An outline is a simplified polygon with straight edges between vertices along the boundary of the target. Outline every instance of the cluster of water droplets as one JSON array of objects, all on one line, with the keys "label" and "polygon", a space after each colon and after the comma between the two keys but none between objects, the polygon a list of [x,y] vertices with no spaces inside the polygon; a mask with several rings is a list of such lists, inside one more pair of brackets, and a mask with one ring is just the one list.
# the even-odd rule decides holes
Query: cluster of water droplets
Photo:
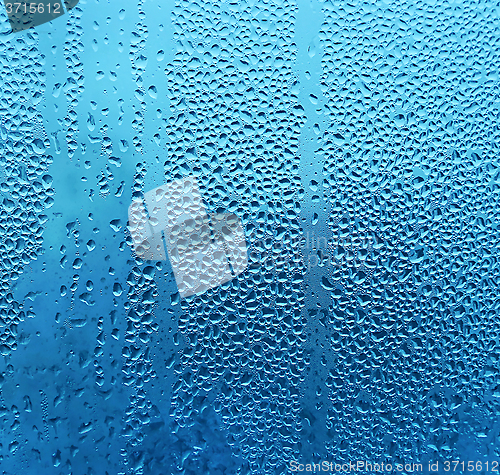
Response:
[{"label": "cluster of water droplets", "polygon": [[[81,23],[82,9],[78,4],[71,12],[66,22],[66,36],[63,48],[68,76],[64,84],[58,83],[55,87],[62,88],[68,101],[67,113],[61,124],[62,129],[65,134],[68,156],[72,159],[78,147],[79,124],[77,118],[77,110],[79,102],[79,96],[83,93],[85,81],[84,70],[81,54],[84,49],[82,40],[83,30]],[[58,137],[55,133],[56,147],[58,149]]]},{"label": "cluster of water droplets", "polygon": [[47,169],[53,158],[46,154],[45,150],[49,143],[43,128],[42,117],[36,108],[43,97],[44,88],[43,57],[36,49],[36,33],[32,32],[26,35],[5,41],[0,39],[2,51],[0,55],[3,98],[0,103],[0,156],[1,172],[0,249],[2,257],[0,268],[0,310],[2,333],[0,337],[0,353],[5,356],[17,347],[17,326],[27,316],[23,308],[23,302],[15,302],[11,289],[22,273],[24,267],[35,259],[42,243],[44,225],[48,219],[46,211],[53,203],[52,177],[47,173]]},{"label": "cluster of water droplets", "polygon": [[[143,1],[138,1],[138,10],[139,20],[136,24],[132,35],[129,53],[131,62],[132,72],[135,81],[136,87],[134,96],[136,100],[134,106],[134,119],[132,125],[136,135],[132,139],[133,145],[137,152],[143,153],[142,137],[144,132],[144,117],[146,106],[146,92],[143,86],[143,74],[146,68],[148,61],[147,57],[144,53],[144,47],[148,37],[148,29],[145,21],[145,13],[143,7]],[[149,91],[150,95],[153,94],[154,85]]]},{"label": "cluster of water droplets", "polygon": [[[317,38],[322,53],[321,97],[311,95],[310,100],[327,119],[316,124],[323,175],[309,185],[308,198],[317,203],[317,212],[328,217],[328,244],[317,253],[332,257],[322,266],[322,289],[312,289],[308,303],[317,302],[320,310],[311,305],[311,316],[317,320],[317,347],[325,347],[317,356],[317,403],[326,417],[326,426],[316,425],[326,438],[326,452],[337,461],[376,459],[396,461],[462,457],[466,451],[491,457],[498,456],[499,427],[490,417],[500,410],[496,398],[498,384],[499,354],[495,348],[498,331],[498,198],[500,167],[498,160],[498,47],[498,16],[492,15],[486,2],[417,2],[410,8],[402,2],[376,5],[366,2],[345,3],[337,1],[323,3],[324,21]],[[316,461],[326,454],[324,449],[316,448]],[[311,233],[322,224],[311,224]]]},{"label": "cluster of water droplets", "polygon": [[[265,2],[253,6],[246,3],[217,5],[198,2],[181,2],[174,11],[175,38],[177,49],[172,65],[165,70],[172,112],[165,131],[167,138],[164,167],[166,182],[189,175],[197,178],[208,211],[234,213],[243,221],[249,245],[250,267],[234,280],[199,297],[181,300],[175,294],[171,298],[172,305],[182,305],[174,343],[182,349],[167,362],[178,378],[174,391],[171,413],[179,430],[192,426],[210,405],[215,408],[218,422],[225,429],[234,454],[243,456],[248,470],[254,473],[274,473],[297,448],[299,430],[299,385],[305,365],[302,344],[304,321],[301,310],[304,296],[301,290],[303,263],[296,237],[300,230],[298,200],[301,188],[298,172],[298,135],[305,118],[298,100],[298,84],[291,70],[296,54],[296,46],[293,41],[293,23],[296,6],[289,2]],[[151,314],[156,290],[155,282],[142,273],[159,271],[151,266],[143,266],[129,282],[129,301],[133,309],[136,334]],[[127,365],[135,379],[154,371],[141,354],[141,375],[130,358]],[[141,417],[137,410],[129,423],[137,428],[131,444],[141,445],[141,425],[133,422]],[[195,465],[193,452],[177,465],[189,474]],[[144,170],[138,168],[135,188],[139,198]]]},{"label": "cluster of water droplets", "polygon": [[[37,460],[70,470],[79,463],[92,465],[90,439],[101,457],[93,466],[134,473],[285,473],[291,460],[306,462],[381,459],[399,461],[460,457],[466,447],[471,454],[498,457],[499,438],[498,323],[499,166],[498,17],[489,2],[419,2],[413,3],[319,2],[322,25],[307,52],[312,64],[298,67],[295,28],[300,20],[294,2],[264,0],[226,3],[179,1],[172,17],[176,52],[170,65],[163,67],[164,45],[153,59],[145,3],[138,3],[138,20],[129,31],[130,78],[110,69],[109,81],[124,80],[134,93],[118,95],[118,133],[96,111],[107,117],[109,98],[91,98],[85,129],[78,115],[84,94],[82,8],[76,7],[68,18],[64,48],[65,78],[54,85],[51,101],[64,91],[68,111],[57,119],[66,139],[64,154],[56,131],[52,136],[55,154],[75,160],[64,172],[89,170],[100,158],[100,174],[83,190],[90,199],[65,212],[67,237],[76,243],[58,246],[57,300],[69,307],[56,313],[53,343],[92,333],[91,349],[61,348],[61,361],[50,369],[33,363],[33,375],[46,379],[38,393],[26,391],[8,407],[0,395],[0,414],[11,432],[0,456]],[[0,42],[0,72],[4,86],[0,103],[1,210],[0,353],[7,357],[29,338],[18,334],[18,324],[35,313],[14,297],[12,287],[39,252],[49,208],[54,204],[48,140],[36,107],[45,97],[45,58],[36,49],[36,30]],[[233,213],[242,221],[247,237],[249,267],[233,280],[194,298],[180,299],[168,262],[143,262],[130,255],[123,277],[113,260],[124,251],[126,207],[119,199],[131,187],[131,199],[141,198],[156,163],[161,167],[157,183],[196,176],[208,213]],[[94,202],[94,190],[98,191],[96,214],[87,213],[88,221],[105,221],[105,231],[77,216]],[[146,110],[165,90],[171,113]],[[25,381],[10,363],[0,380]],[[299,142],[318,144],[312,154],[299,151]],[[32,439],[22,430],[38,417]],[[91,47],[105,49],[96,35]],[[155,66],[162,76],[150,81]],[[99,68],[94,81],[107,77]],[[24,299],[34,301],[37,289]]]}]

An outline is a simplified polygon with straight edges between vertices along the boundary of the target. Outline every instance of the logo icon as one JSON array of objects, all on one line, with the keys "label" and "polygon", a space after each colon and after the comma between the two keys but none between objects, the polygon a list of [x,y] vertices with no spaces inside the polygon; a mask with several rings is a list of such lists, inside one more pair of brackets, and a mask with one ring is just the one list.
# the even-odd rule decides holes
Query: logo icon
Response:
[{"label": "logo icon", "polygon": [[60,0],[4,0],[6,10],[12,30],[12,32],[19,32],[45,23],[57,18],[73,8],[78,4],[79,0],[64,0],[64,3]]},{"label": "logo icon", "polygon": [[248,261],[245,235],[240,219],[232,213],[221,213],[208,215],[204,207],[196,179],[192,177],[187,177],[158,187],[144,194],[144,199],[135,199],[128,209],[129,227],[136,256],[143,260],[166,260],[168,254],[181,298],[201,294],[232,279],[244,271],[248,265]]}]

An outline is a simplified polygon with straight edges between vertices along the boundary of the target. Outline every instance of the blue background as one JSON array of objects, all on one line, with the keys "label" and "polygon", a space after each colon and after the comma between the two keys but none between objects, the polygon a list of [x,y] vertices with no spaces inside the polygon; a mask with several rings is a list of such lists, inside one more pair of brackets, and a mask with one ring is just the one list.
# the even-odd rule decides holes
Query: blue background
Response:
[{"label": "blue background", "polygon": [[[0,37],[1,283],[0,471],[5,474],[288,474],[290,463],[369,461],[391,463],[455,460],[494,461],[500,457],[498,314],[499,87],[499,2],[299,2],[227,2],[82,2],[68,14],[33,30],[11,35],[3,12],[4,35]],[[188,175],[198,177],[209,212],[235,212],[244,222],[252,265],[233,281],[188,302],[179,298],[169,262],[136,262],[127,229],[127,211],[132,198],[163,183]]]}]

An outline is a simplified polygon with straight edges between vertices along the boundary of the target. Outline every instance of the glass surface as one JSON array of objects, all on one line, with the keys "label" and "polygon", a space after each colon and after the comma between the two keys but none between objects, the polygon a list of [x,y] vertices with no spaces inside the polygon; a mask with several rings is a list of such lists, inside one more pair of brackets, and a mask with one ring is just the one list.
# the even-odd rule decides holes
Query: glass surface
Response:
[{"label": "glass surface", "polygon": [[0,474],[260,475],[294,473],[497,473],[500,469],[499,228],[500,4],[496,1],[266,1],[97,1],[64,2],[64,15],[20,32],[13,31],[5,7],[0,11]]}]

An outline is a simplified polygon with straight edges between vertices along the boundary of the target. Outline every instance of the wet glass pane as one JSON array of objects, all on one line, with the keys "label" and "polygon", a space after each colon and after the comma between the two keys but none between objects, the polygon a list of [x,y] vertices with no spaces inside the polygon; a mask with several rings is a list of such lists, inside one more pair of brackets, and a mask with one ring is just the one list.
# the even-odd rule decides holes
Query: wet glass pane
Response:
[{"label": "wet glass pane", "polygon": [[249,1],[85,2],[60,2],[61,18],[34,16],[17,28],[6,2],[0,13],[0,468],[1,474],[262,475],[297,473],[495,473],[500,469],[499,228],[500,171],[499,130],[500,5],[489,1]]}]

